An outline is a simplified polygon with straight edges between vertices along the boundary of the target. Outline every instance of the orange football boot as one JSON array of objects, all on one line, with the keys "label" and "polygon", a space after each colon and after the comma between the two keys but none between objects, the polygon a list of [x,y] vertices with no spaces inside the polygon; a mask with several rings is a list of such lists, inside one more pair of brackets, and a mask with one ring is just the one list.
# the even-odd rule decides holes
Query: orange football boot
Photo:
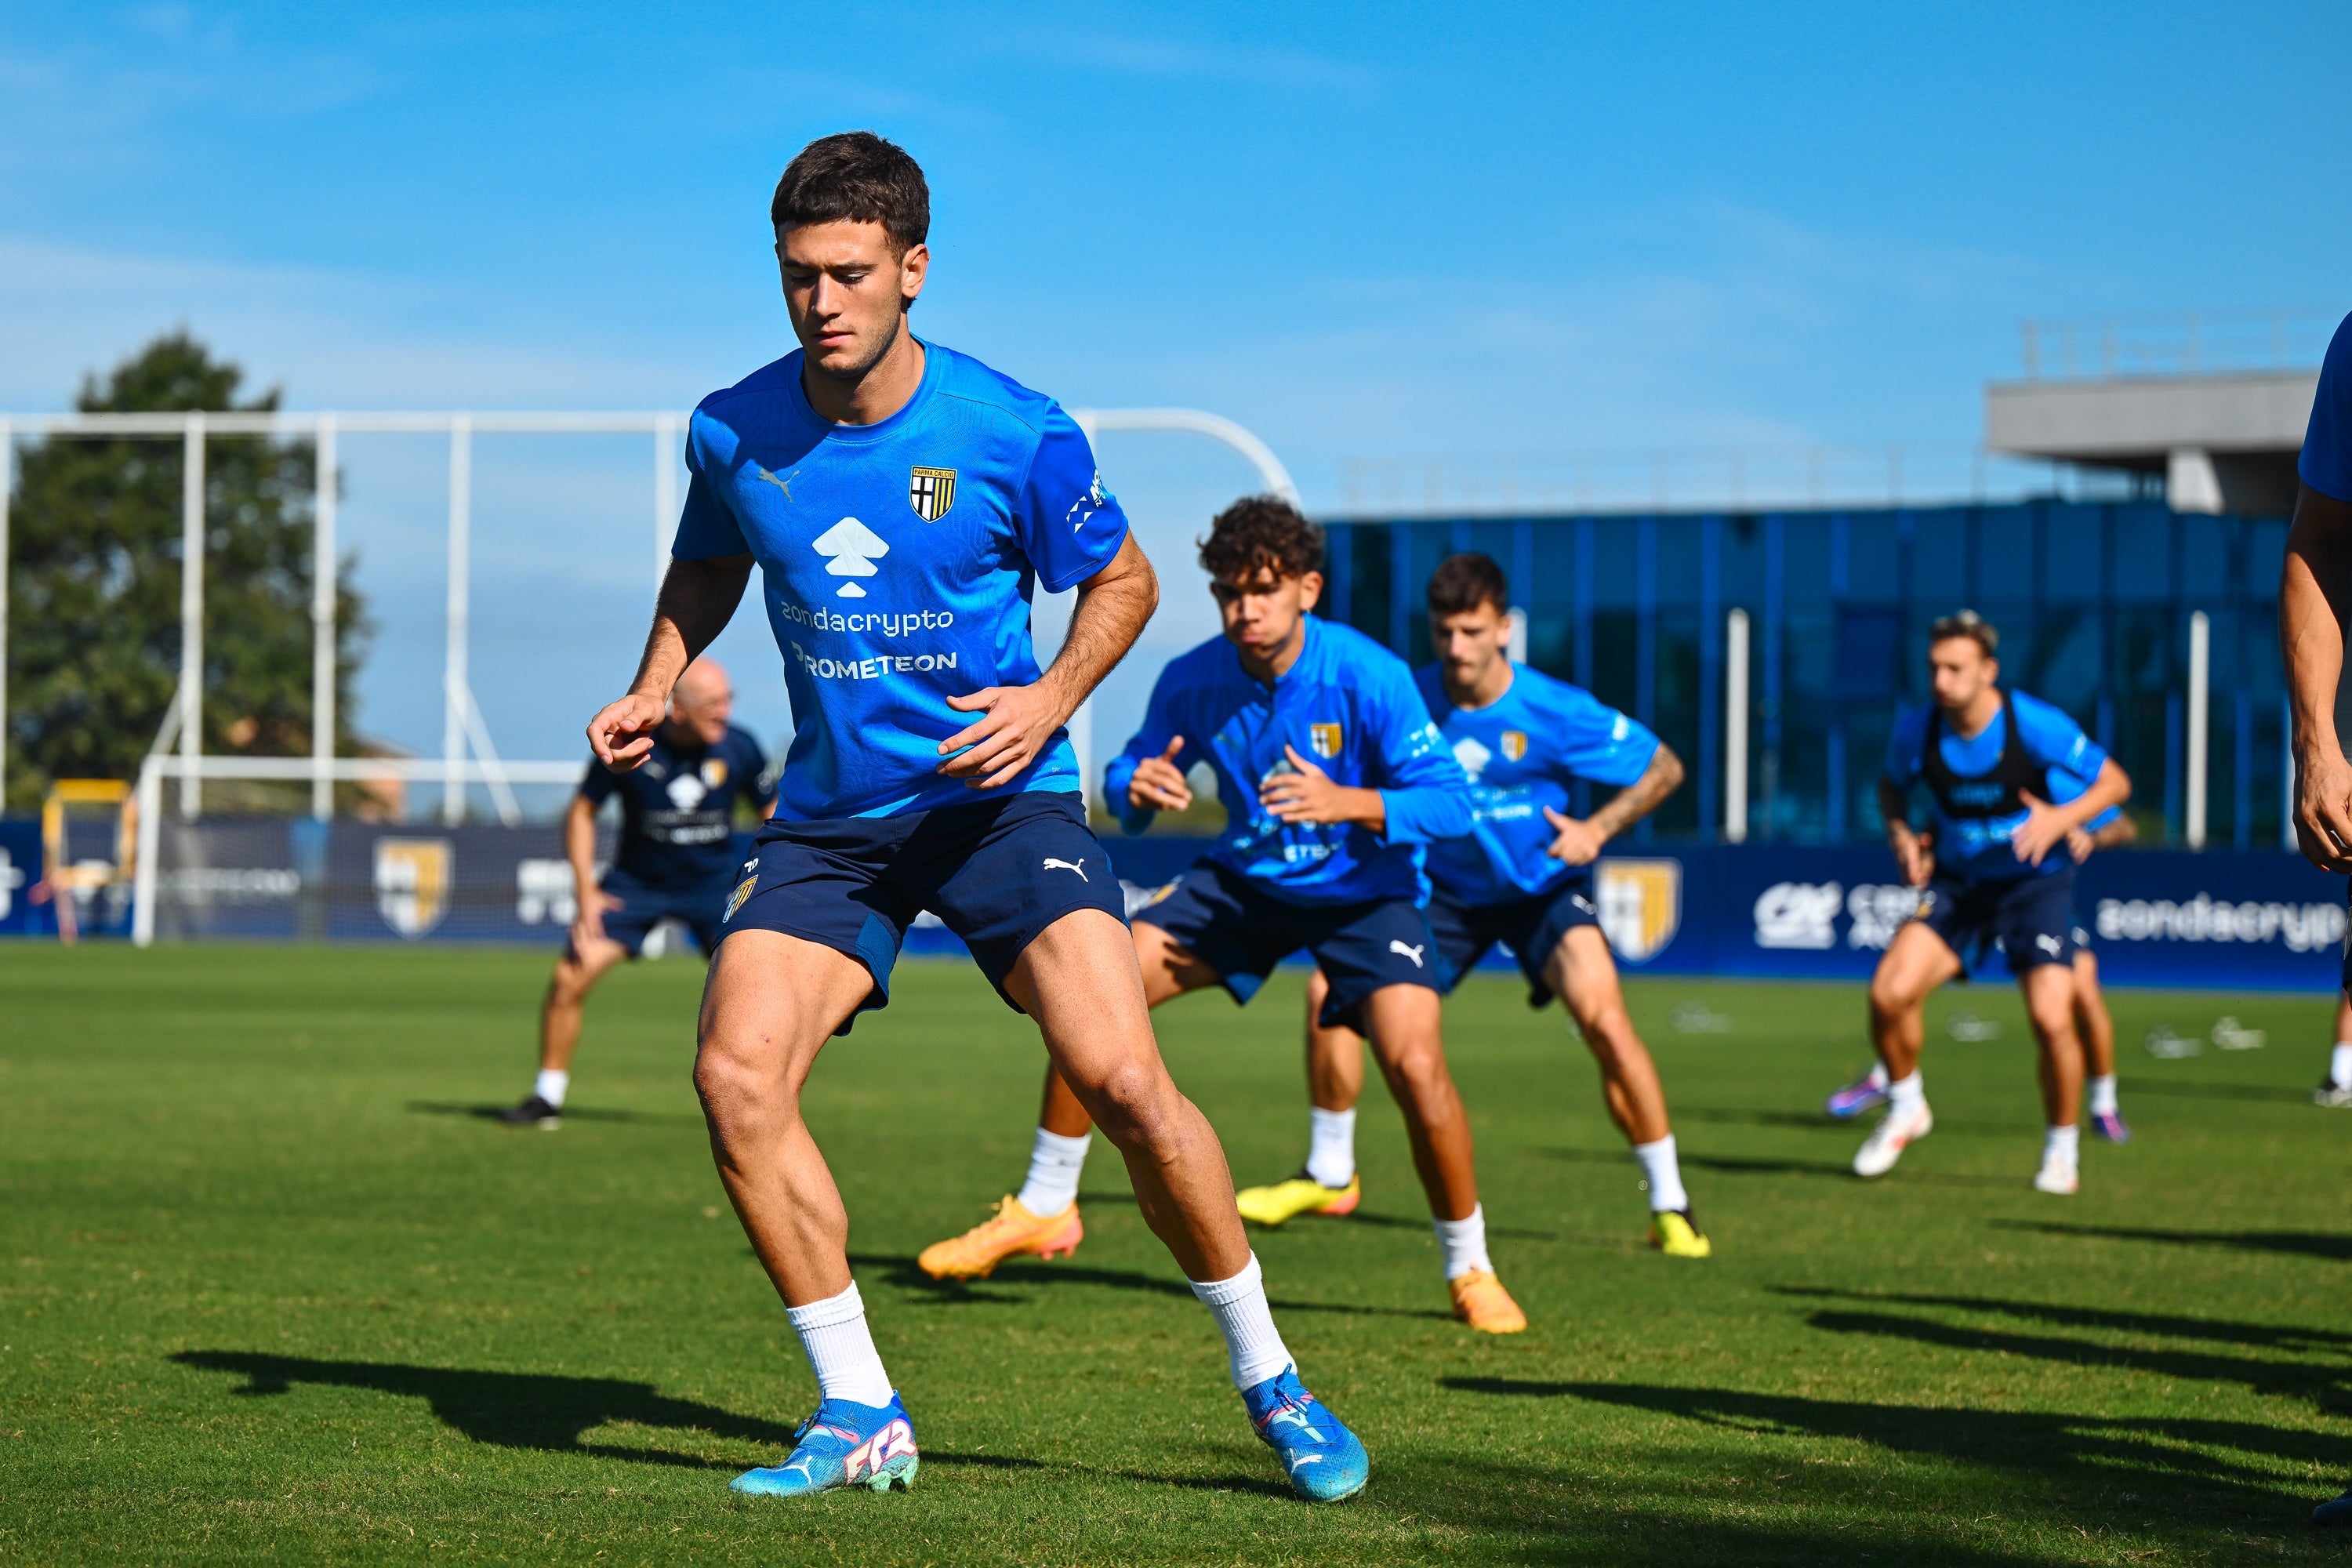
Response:
[{"label": "orange football boot", "polygon": [[1041,1216],[1029,1211],[1009,1194],[998,1204],[993,1217],[958,1237],[931,1245],[918,1257],[919,1267],[932,1279],[985,1279],[1007,1258],[1031,1254],[1045,1258],[1071,1256],[1083,1237],[1083,1226],[1076,1202],[1055,1215]]},{"label": "orange football boot", "polygon": [[1507,1334],[1523,1331],[1528,1324],[1524,1313],[1491,1270],[1473,1269],[1449,1281],[1455,1316],[1475,1331],[1496,1334]]}]

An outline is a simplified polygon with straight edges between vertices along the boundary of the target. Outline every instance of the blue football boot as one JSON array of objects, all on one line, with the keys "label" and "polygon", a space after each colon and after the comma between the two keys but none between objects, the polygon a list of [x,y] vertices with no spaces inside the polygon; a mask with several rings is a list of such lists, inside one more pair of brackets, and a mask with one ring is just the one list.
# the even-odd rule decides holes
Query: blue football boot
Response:
[{"label": "blue football boot", "polygon": [[1360,1440],[1303,1387],[1293,1367],[1243,1392],[1244,1405],[1260,1439],[1275,1449],[1297,1494],[1305,1500],[1328,1502],[1343,1500],[1362,1489],[1369,1479],[1369,1458]]},{"label": "blue football boot", "polygon": [[1831,1117],[1841,1120],[1850,1120],[1860,1116],[1869,1110],[1890,1103],[1891,1097],[1877,1077],[1878,1069],[1874,1068],[1861,1079],[1832,1092],[1824,1102],[1824,1110]]},{"label": "blue football boot", "polygon": [[2352,1524],[2352,1490],[2320,1505],[2313,1511],[2312,1523],[2319,1527],[2335,1528]]},{"label": "blue football boot", "polygon": [[865,1486],[885,1493],[895,1485],[909,1489],[919,1466],[919,1453],[911,1421],[896,1392],[887,1405],[877,1407],[828,1399],[795,1431],[793,1450],[781,1466],[750,1469],[731,1481],[730,1489],[745,1494],[790,1497],[805,1496],[842,1487]]}]

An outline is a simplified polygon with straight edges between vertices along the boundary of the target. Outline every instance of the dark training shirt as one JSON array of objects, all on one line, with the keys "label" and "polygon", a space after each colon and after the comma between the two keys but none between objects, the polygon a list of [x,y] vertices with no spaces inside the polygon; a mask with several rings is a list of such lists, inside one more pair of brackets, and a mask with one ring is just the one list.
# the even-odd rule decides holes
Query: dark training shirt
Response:
[{"label": "dark training shirt", "polygon": [[666,724],[656,731],[653,752],[635,771],[616,774],[593,760],[578,793],[594,806],[618,795],[624,814],[614,868],[649,884],[675,886],[724,879],[733,869],[732,819],[736,800],[747,800],[755,810],[764,805],[773,782],[764,777],[769,763],[759,743],[746,731],[731,726],[717,746],[677,745]]}]

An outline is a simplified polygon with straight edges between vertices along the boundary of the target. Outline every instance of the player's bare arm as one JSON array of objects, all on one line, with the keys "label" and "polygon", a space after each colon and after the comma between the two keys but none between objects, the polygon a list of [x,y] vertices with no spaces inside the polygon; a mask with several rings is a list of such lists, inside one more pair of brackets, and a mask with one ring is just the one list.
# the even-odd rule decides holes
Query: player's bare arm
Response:
[{"label": "player's bare arm", "polygon": [[1681,784],[1685,775],[1683,763],[1671,748],[1660,742],[1641,776],[1586,818],[1574,818],[1546,806],[1543,813],[1557,835],[1545,853],[1569,866],[1591,864],[1612,839],[1649,814]]},{"label": "player's bare arm", "polygon": [[1260,801],[1269,813],[1284,823],[1318,825],[1359,825],[1383,835],[1386,830],[1386,801],[1380,790],[1340,784],[1293,747],[1286,746],[1285,756],[1296,772],[1277,774],[1260,787]]},{"label": "player's bare arm", "polygon": [[596,804],[576,794],[566,809],[563,826],[564,845],[574,882],[576,912],[569,933],[573,952],[584,954],[589,945],[604,941],[604,913],[622,907],[622,900],[600,889],[594,864]]},{"label": "player's bare arm", "polygon": [[1068,632],[1060,653],[1036,682],[1025,686],[991,687],[947,701],[957,711],[981,713],[983,717],[939,744],[940,773],[982,789],[999,786],[1015,778],[1043,753],[1055,733],[1129,649],[1157,606],[1160,590],[1150,563],[1130,533],[1108,566],[1080,584]]},{"label": "player's bare arm", "polygon": [[2311,863],[2330,872],[2352,872],[2352,763],[2347,763],[2335,722],[2334,704],[2342,670],[2344,630],[2352,607],[2352,504],[2315,490],[2302,485],[2288,537],[2280,593],[2280,637],[2288,679],[2295,774],[2294,819],[2299,846]]},{"label": "player's bare arm", "polygon": [[671,690],[688,664],[723,631],[740,602],[755,562],[749,553],[707,560],[673,560],[667,573],[638,669],[626,696],[598,711],[586,731],[598,760],[614,772],[628,772],[640,765],[654,748],[654,732],[666,718]]},{"label": "player's bare arm", "polygon": [[2020,795],[2028,810],[2027,819],[2012,831],[2010,841],[2017,858],[2038,867],[2052,850],[2065,841],[2069,834],[2112,806],[2119,805],[2130,797],[2131,784],[2127,774],[2116,763],[2108,758],[2089,790],[2062,805],[2054,805],[2025,791]]},{"label": "player's bare arm", "polygon": [[1913,827],[1908,820],[1908,793],[1883,775],[1878,784],[1879,809],[1885,826],[1886,840],[1906,885],[1925,888],[1933,875],[1935,861],[1928,839]]}]

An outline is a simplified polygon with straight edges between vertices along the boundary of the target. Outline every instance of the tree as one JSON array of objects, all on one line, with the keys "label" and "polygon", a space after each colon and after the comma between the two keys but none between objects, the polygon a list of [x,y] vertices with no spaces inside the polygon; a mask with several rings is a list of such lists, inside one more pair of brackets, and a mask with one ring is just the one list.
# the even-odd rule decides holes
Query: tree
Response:
[{"label": "tree", "polygon": [[[134,778],[177,689],[181,649],[182,447],[175,439],[58,437],[24,450],[10,509],[7,810],[36,809],[53,778]],[[315,448],[312,441],[215,436],[206,441],[203,750],[208,752],[302,756],[311,750],[312,573]],[[83,412],[276,410],[278,390],[237,403],[244,373],[184,331],[158,338],[103,379],[86,378],[75,405]],[[362,597],[346,585],[338,588],[337,752],[348,752],[355,713],[352,692],[368,632]]]}]

